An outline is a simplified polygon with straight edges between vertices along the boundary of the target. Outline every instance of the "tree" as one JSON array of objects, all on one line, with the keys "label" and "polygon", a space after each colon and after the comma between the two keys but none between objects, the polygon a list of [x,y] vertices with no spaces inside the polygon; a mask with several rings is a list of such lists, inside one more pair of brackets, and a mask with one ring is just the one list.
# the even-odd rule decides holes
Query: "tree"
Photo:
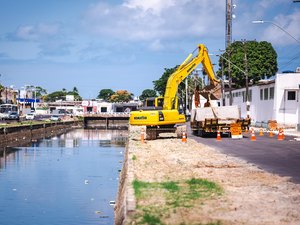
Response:
[{"label": "tree", "polygon": [[[178,66],[173,67],[175,68],[169,68],[171,69],[165,68],[165,72],[163,74],[160,79],[153,81],[154,86],[154,90],[158,92],[161,96],[164,96],[167,83],[168,79],[176,70]],[[194,93],[195,89],[197,85],[200,85],[200,89],[202,87],[202,83],[198,76],[189,76],[187,77],[188,81],[188,96],[189,96],[188,100],[189,108],[190,108],[192,100],[192,97]],[[185,102],[186,94],[185,89],[186,91],[185,82],[181,82],[178,87],[177,96],[183,101],[181,102]],[[192,70],[191,73],[193,72]]]},{"label": "tree", "polygon": [[[77,87],[74,87],[72,91],[67,92],[66,95],[73,95],[74,96],[74,100],[79,101],[83,100],[82,99],[82,98],[79,94]],[[65,91],[66,93],[66,90]]]},{"label": "tree", "polygon": [[157,97],[156,91],[152,89],[145,89],[140,96],[139,99],[143,101],[144,100],[150,97]]},{"label": "tree", "polygon": [[160,94],[158,95],[164,96],[165,91],[168,79],[170,76],[170,75],[174,73],[178,66],[173,67],[175,68],[165,68],[165,72],[162,75],[158,80],[153,81],[154,86],[154,90],[158,92]]},{"label": "tree", "polygon": [[[44,96],[44,101],[49,102],[53,102],[59,100],[66,100],[66,95],[74,95],[74,100],[81,101],[82,99],[82,98],[79,94],[77,88],[74,88],[73,87],[73,91],[67,91],[65,88],[60,91],[56,91]],[[75,89],[75,92],[74,90]]]},{"label": "tree", "polygon": [[78,94],[79,93],[77,87],[73,87],[73,93],[77,93]]},{"label": "tree", "polygon": [[41,98],[45,95],[47,94],[47,90],[42,88],[43,87],[38,86],[36,88],[35,86],[36,93],[36,97]]},{"label": "tree", "polygon": [[110,101],[110,97],[114,94],[114,91],[110,89],[104,89],[100,90],[100,91],[97,97],[97,98],[102,99],[106,101]]},{"label": "tree", "polygon": [[128,102],[133,99],[132,96],[134,95],[126,90],[119,90],[117,91],[112,95],[111,94],[110,101],[113,102]]},{"label": "tree", "polygon": [[54,92],[53,92],[49,94],[44,97],[44,101],[49,102],[54,102],[58,100],[65,100],[66,93],[63,91],[56,91]]},{"label": "tree", "polygon": [[[231,75],[233,83],[235,83],[237,87],[245,87],[245,74],[240,70],[248,71],[248,77],[250,81],[251,79],[255,85],[259,80],[264,78],[268,78],[272,76],[278,71],[277,62],[277,54],[271,44],[265,41],[260,42],[254,41],[248,41],[244,42],[240,41],[236,41],[229,46],[226,50],[226,52],[222,54],[219,60],[219,64],[220,68],[217,73],[220,76],[222,72],[222,65],[223,63],[224,74],[228,79],[228,65],[230,61],[232,63],[231,68]],[[230,58],[228,57],[228,53],[230,53]],[[223,59],[226,58],[227,60]]]},{"label": "tree", "polygon": [[[1,83],[0,86],[0,104],[4,103],[3,102],[1,98],[2,94],[2,93],[5,88]],[[0,76],[1,76],[1,75],[0,74]]]}]

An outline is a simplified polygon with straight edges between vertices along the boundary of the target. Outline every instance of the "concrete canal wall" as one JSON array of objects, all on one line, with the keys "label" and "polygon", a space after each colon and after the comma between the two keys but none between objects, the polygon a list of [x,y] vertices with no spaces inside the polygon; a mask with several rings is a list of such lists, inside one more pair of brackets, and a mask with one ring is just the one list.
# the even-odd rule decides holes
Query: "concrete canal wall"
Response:
[{"label": "concrete canal wall", "polygon": [[82,127],[82,122],[76,121],[65,121],[61,122],[44,123],[34,124],[30,124],[17,126],[5,127],[0,128],[0,155],[2,155],[3,148],[10,147],[22,146],[35,141],[42,138],[46,138],[61,134],[67,132],[75,127]]},{"label": "concrete canal wall", "polygon": [[134,180],[134,161],[133,152],[137,150],[139,145],[140,144],[136,145],[136,141],[138,141],[140,137],[140,132],[142,127],[135,128],[131,126],[129,126],[128,142],[127,143],[124,158],[123,166],[120,174],[119,183],[119,188],[115,208],[114,207],[115,213],[115,225],[128,224],[130,216],[135,213],[136,207],[136,201],[132,184]]}]

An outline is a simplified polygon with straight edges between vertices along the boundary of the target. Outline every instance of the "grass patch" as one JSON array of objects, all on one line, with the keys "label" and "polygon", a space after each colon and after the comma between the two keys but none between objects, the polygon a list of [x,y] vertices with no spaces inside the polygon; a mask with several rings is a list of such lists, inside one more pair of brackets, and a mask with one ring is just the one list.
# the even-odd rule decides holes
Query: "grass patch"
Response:
[{"label": "grass patch", "polygon": [[141,223],[143,224],[156,225],[162,224],[159,217],[157,217],[147,213],[146,212],[143,216],[143,219]]},{"label": "grass patch", "polygon": [[137,159],[136,155],[133,155],[132,158],[132,160],[137,160]]},{"label": "grass patch", "polygon": [[[176,214],[179,208],[190,208],[203,203],[203,201],[222,194],[222,188],[215,183],[204,179],[198,179],[194,178],[189,180],[183,181],[151,182],[146,182],[135,180],[133,181],[133,185],[139,211],[136,218],[137,224],[163,224],[163,218],[166,218],[172,214]],[[221,225],[218,221],[217,223],[210,223],[206,225]]]},{"label": "grass patch", "polygon": [[174,192],[179,191],[180,189],[180,188],[177,184],[179,183],[177,182],[169,181],[171,182],[165,182],[161,183],[161,187],[167,190],[167,191]]}]

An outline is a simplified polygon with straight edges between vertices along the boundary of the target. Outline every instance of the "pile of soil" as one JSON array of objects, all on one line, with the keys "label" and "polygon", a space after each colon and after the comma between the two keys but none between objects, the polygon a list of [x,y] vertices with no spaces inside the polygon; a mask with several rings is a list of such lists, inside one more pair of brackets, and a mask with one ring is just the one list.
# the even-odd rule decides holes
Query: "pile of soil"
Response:
[{"label": "pile of soil", "polygon": [[[165,134],[160,139],[148,141],[141,143],[140,138],[140,128],[134,130],[132,127],[129,135],[128,154],[128,158],[131,159],[133,175],[134,179],[146,182],[156,182],[177,181],[186,180],[194,178],[201,179],[206,179],[215,183],[221,187],[223,191],[222,195],[207,199],[200,205],[188,208],[184,207],[179,207],[173,212],[167,211],[168,215],[161,215],[161,220],[162,224],[246,224],[252,225],[261,224],[267,225],[268,224],[300,224],[300,185],[289,182],[288,178],[265,172],[254,165],[250,164],[245,161],[222,153],[217,150],[199,143],[189,138],[186,144],[172,134]],[[134,213],[129,224],[135,224]],[[136,201],[137,205],[144,204],[148,204]],[[139,213],[138,206],[135,213]]]}]

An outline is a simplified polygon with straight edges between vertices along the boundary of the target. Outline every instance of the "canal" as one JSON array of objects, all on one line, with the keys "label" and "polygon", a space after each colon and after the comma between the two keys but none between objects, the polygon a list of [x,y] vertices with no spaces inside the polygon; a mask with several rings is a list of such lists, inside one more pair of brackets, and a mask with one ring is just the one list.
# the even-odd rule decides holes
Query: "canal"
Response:
[{"label": "canal", "polygon": [[12,152],[0,158],[0,225],[19,225],[23,224],[38,225],[75,225],[114,224],[114,214],[113,207],[109,202],[115,200],[117,194],[119,174],[121,169],[127,136],[127,131],[116,131],[90,130],[78,129],[63,135],[49,139],[44,139],[30,145],[30,147],[23,147],[17,148]]}]

